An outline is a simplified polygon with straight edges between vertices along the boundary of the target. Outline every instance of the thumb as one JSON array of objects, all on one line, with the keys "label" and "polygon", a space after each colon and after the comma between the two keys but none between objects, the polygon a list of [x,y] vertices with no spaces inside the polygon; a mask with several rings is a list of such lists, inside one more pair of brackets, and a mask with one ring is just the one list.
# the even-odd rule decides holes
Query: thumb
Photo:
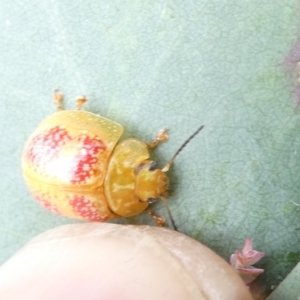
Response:
[{"label": "thumb", "polygon": [[35,238],[0,268],[0,299],[48,300],[53,299],[116,299],[120,300],[149,299],[179,300],[188,299],[231,299],[252,299],[245,285],[229,264],[205,246],[180,233],[166,229],[147,226],[125,226],[110,224],[88,223],[62,226],[48,231]]}]

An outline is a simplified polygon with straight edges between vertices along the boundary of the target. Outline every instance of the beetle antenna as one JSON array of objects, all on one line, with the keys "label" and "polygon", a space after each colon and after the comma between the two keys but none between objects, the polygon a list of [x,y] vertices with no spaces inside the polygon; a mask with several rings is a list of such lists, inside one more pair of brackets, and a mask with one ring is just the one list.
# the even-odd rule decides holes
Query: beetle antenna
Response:
[{"label": "beetle antenna", "polygon": [[171,159],[162,169],[163,172],[167,172],[173,163],[175,159],[178,155],[192,139],[204,128],[204,125],[201,125],[179,148]]},{"label": "beetle antenna", "polygon": [[176,225],[173,217],[171,213],[170,209],[168,205],[167,200],[165,197],[160,197],[160,198],[164,204],[166,208],[170,219],[173,227],[175,231],[178,231],[178,229]]}]

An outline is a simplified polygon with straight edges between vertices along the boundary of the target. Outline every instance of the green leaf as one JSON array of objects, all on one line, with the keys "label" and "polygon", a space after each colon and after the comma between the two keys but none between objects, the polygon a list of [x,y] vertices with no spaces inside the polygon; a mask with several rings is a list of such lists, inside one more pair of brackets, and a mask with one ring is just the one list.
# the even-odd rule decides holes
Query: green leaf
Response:
[{"label": "green leaf", "polygon": [[[20,166],[20,158],[25,141],[41,120],[54,111],[51,95],[54,88],[60,88],[66,96],[66,108],[75,108],[74,98],[80,94],[87,94],[89,101],[84,108],[124,124],[126,132],[123,137],[136,137],[150,142],[160,128],[169,128],[170,140],[156,149],[152,155],[162,166],[168,161],[182,143],[203,123],[206,128],[179,154],[170,173],[170,184],[173,194],[169,200],[169,205],[180,231],[199,240],[227,259],[233,251],[241,247],[247,237],[253,238],[255,249],[265,252],[267,256],[256,266],[266,269],[257,282],[268,292],[283,279],[299,260],[300,250],[300,206],[300,151],[300,118],[292,96],[292,78],[286,74],[281,65],[296,41],[298,29],[298,0],[272,1],[267,0],[235,1],[158,1],[140,0],[86,1],[55,0],[43,2],[36,0],[27,3],[18,0],[2,3],[0,13],[0,84],[2,100],[0,104],[1,142],[1,160],[0,261],[4,261],[32,237],[50,228],[73,221],[46,212],[33,201],[23,181]],[[142,215],[128,220],[120,219],[120,223],[154,224],[148,215]],[[164,206],[158,203],[153,208],[162,215],[167,215]]]},{"label": "green leaf", "polygon": [[298,264],[292,271],[280,284],[276,289],[267,299],[268,300],[273,300],[292,299],[298,299],[299,297],[299,285],[300,275],[299,268],[300,264]]}]

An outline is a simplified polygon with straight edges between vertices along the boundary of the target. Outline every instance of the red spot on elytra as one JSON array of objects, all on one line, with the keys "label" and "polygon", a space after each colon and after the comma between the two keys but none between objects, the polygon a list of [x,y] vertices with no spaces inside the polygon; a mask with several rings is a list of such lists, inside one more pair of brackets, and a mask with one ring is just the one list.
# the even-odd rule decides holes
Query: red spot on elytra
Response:
[{"label": "red spot on elytra", "polygon": [[92,138],[86,135],[78,136],[78,144],[80,147],[74,157],[74,163],[72,168],[70,171],[70,181],[73,183],[79,183],[84,182],[88,178],[95,175],[98,170],[95,167],[98,161],[98,153],[105,151],[106,147],[102,141],[98,139]]},{"label": "red spot on elytra", "polygon": [[83,196],[74,196],[69,202],[69,203],[73,208],[74,212],[79,216],[86,220],[97,222],[100,222],[105,220],[105,218],[100,217],[98,209],[97,204],[90,201],[90,200]]},{"label": "red spot on elytra", "polygon": [[26,154],[27,159],[33,164],[43,168],[47,162],[56,157],[65,142],[70,139],[70,137],[65,129],[56,126],[47,131],[41,133],[34,137],[33,138],[28,146]]},{"label": "red spot on elytra", "polygon": [[98,155],[106,150],[105,144],[96,136],[92,137],[86,134],[82,134],[72,137],[67,130],[58,126],[52,128],[33,137],[27,147],[25,154],[26,159],[31,163],[33,168],[37,170],[41,174],[47,176],[60,178],[63,182],[78,183],[85,183],[89,178],[97,176],[101,170],[100,165],[103,164],[103,157]]},{"label": "red spot on elytra", "polygon": [[60,215],[60,211],[58,209],[54,204],[47,200],[42,196],[39,196],[34,193],[33,193],[36,200],[41,206],[47,210],[59,215]]}]

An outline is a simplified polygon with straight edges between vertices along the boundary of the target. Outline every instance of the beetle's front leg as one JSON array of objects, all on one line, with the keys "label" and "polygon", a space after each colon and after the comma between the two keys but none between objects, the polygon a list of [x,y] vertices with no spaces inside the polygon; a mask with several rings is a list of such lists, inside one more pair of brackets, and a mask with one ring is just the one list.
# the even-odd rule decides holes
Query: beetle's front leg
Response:
[{"label": "beetle's front leg", "polygon": [[158,227],[164,227],[166,224],[165,218],[161,216],[156,215],[152,209],[149,208],[146,210],[148,214],[152,217]]},{"label": "beetle's front leg", "polygon": [[162,129],[164,130],[160,130],[158,134],[154,140],[149,144],[149,148],[151,149],[157,146],[159,143],[167,141],[168,139],[167,129]]}]

